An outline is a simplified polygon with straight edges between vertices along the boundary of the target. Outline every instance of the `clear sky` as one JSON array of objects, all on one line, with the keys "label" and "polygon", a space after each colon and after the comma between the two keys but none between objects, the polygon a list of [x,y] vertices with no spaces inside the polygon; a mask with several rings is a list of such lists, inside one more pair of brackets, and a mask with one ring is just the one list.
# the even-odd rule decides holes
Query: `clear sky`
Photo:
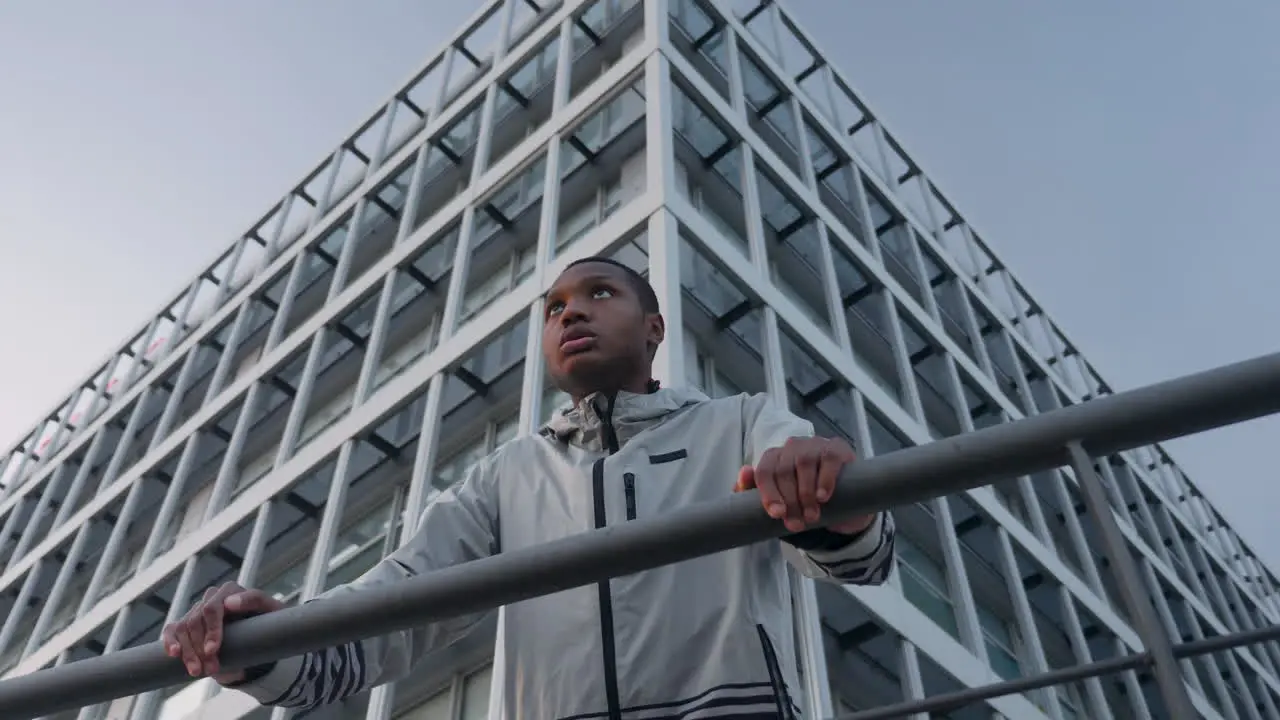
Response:
[{"label": "clear sky", "polygon": [[[1259,0],[1081,0],[1067,4],[1008,0],[791,0],[797,18],[914,156],[1118,390],[1277,350],[1280,298],[1274,286],[1280,255],[1275,238],[1280,180],[1279,6]],[[66,394],[106,352],[143,322],[390,94],[473,10],[462,0],[222,0],[214,4],[165,0],[11,0],[0,5],[0,316],[6,334],[0,359],[0,439],[7,446]],[[1280,491],[1271,451],[1280,423],[1274,418],[1175,442],[1170,450],[1258,552],[1280,571],[1274,526]]]}]

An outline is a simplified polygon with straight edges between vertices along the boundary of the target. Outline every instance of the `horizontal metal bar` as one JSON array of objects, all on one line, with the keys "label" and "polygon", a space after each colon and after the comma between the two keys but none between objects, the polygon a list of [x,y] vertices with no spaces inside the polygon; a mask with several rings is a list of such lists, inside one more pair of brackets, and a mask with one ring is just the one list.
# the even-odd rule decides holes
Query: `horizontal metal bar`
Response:
[{"label": "horizontal metal bar", "polygon": [[1175,659],[1185,659],[1215,653],[1234,648],[1274,640],[1280,640],[1280,624],[1271,626],[1209,637],[1179,644],[1171,648]]},{"label": "horizontal metal bar", "polygon": [[1151,660],[1149,653],[1137,653],[1051,671],[1042,674],[971,688],[912,701],[874,708],[854,713],[836,716],[833,720],[888,720],[907,717],[921,713],[936,713],[947,712],[986,700],[1030,691],[1138,668],[1150,664]]},{"label": "horizontal metal bar", "polygon": [[[400,582],[232,623],[227,629],[221,661],[226,668],[245,667],[468,614],[777,537],[787,531],[766,515],[755,494],[736,494],[717,502],[701,503],[659,518],[614,526],[530,548],[516,550]],[[1022,420],[860,461],[845,468],[823,518],[826,523],[977,487],[1005,477],[1028,474],[1067,464],[1066,444],[1075,440],[1097,456],[1280,412],[1280,353],[1115,395]],[[33,718],[161,688],[188,680],[180,661],[166,656],[158,642],[0,681],[0,718]]]},{"label": "horizontal metal bar", "polygon": [[[889,720],[921,713],[947,712],[982,701],[1125,671],[1153,665],[1152,655],[1146,651],[1051,671],[1037,675],[971,688],[912,701],[836,716],[835,720]],[[1173,657],[1180,659],[1195,657],[1280,638],[1280,624],[1267,627],[1178,644],[1172,648]]]}]

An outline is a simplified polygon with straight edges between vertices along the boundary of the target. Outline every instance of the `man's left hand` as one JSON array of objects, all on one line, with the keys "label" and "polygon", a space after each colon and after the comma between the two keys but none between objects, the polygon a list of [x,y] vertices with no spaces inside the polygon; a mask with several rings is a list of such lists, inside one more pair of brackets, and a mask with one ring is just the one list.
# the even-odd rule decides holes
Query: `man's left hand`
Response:
[{"label": "man's left hand", "polygon": [[[756,467],[744,466],[740,471],[735,492],[758,489],[763,506],[772,518],[782,520],[789,531],[800,532],[818,523],[821,515],[821,506],[830,499],[843,466],[856,458],[848,444],[840,440],[811,437],[789,438],[782,447],[767,449]],[[865,516],[828,526],[828,530],[854,536],[874,524],[875,516]]]}]

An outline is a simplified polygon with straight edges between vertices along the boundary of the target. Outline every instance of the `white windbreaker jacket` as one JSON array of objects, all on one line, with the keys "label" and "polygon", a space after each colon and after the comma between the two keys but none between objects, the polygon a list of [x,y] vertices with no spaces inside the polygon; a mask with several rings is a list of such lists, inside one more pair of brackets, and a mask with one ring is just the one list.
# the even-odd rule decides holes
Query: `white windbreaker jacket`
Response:
[{"label": "white windbreaker jacket", "polygon": [[[505,627],[504,717],[508,720],[650,720],[720,718],[796,718],[800,715],[787,561],[810,577],[841,583],[878,584],[887,578],[893,563],[894,521],[886,512],[865,533],[853,538],[822,530],[810,531],[508,606]],[[813,435],[812,425],[778,408],[764,394],[711,400],[694,390],[663,389],[645,395],[592,396],[555,417],[539,434],[513,440],[477,464],[463,482],[442,493],[428,506],[412,539],[363,576],[316,599],[426,573],[509,549],[521,548],[723,497],[733,491],[738,469],[791,437]],[[238,688],[264,704],[303,708],[327,704],[406,675],[419,657],[459,639],[484,618],[478,614],[282,661],[253,673]]]}]

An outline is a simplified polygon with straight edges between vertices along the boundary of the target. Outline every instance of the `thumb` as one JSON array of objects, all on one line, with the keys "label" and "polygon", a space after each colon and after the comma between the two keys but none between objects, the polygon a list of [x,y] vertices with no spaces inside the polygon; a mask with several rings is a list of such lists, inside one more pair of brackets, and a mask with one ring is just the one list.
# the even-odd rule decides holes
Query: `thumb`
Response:
[{"label": "thumb", "polygon": [[755,489],[754,467],[747,465],[740,469],[737,482],[735,486],[735,492],[740,492]]},{"label": "thumb", "polygon": [[246,590],[228,597],[224,605],[228,611],[239,614],[270,612],[277,609],[279,604],[274,598],[260,591],[254,590]]}]

